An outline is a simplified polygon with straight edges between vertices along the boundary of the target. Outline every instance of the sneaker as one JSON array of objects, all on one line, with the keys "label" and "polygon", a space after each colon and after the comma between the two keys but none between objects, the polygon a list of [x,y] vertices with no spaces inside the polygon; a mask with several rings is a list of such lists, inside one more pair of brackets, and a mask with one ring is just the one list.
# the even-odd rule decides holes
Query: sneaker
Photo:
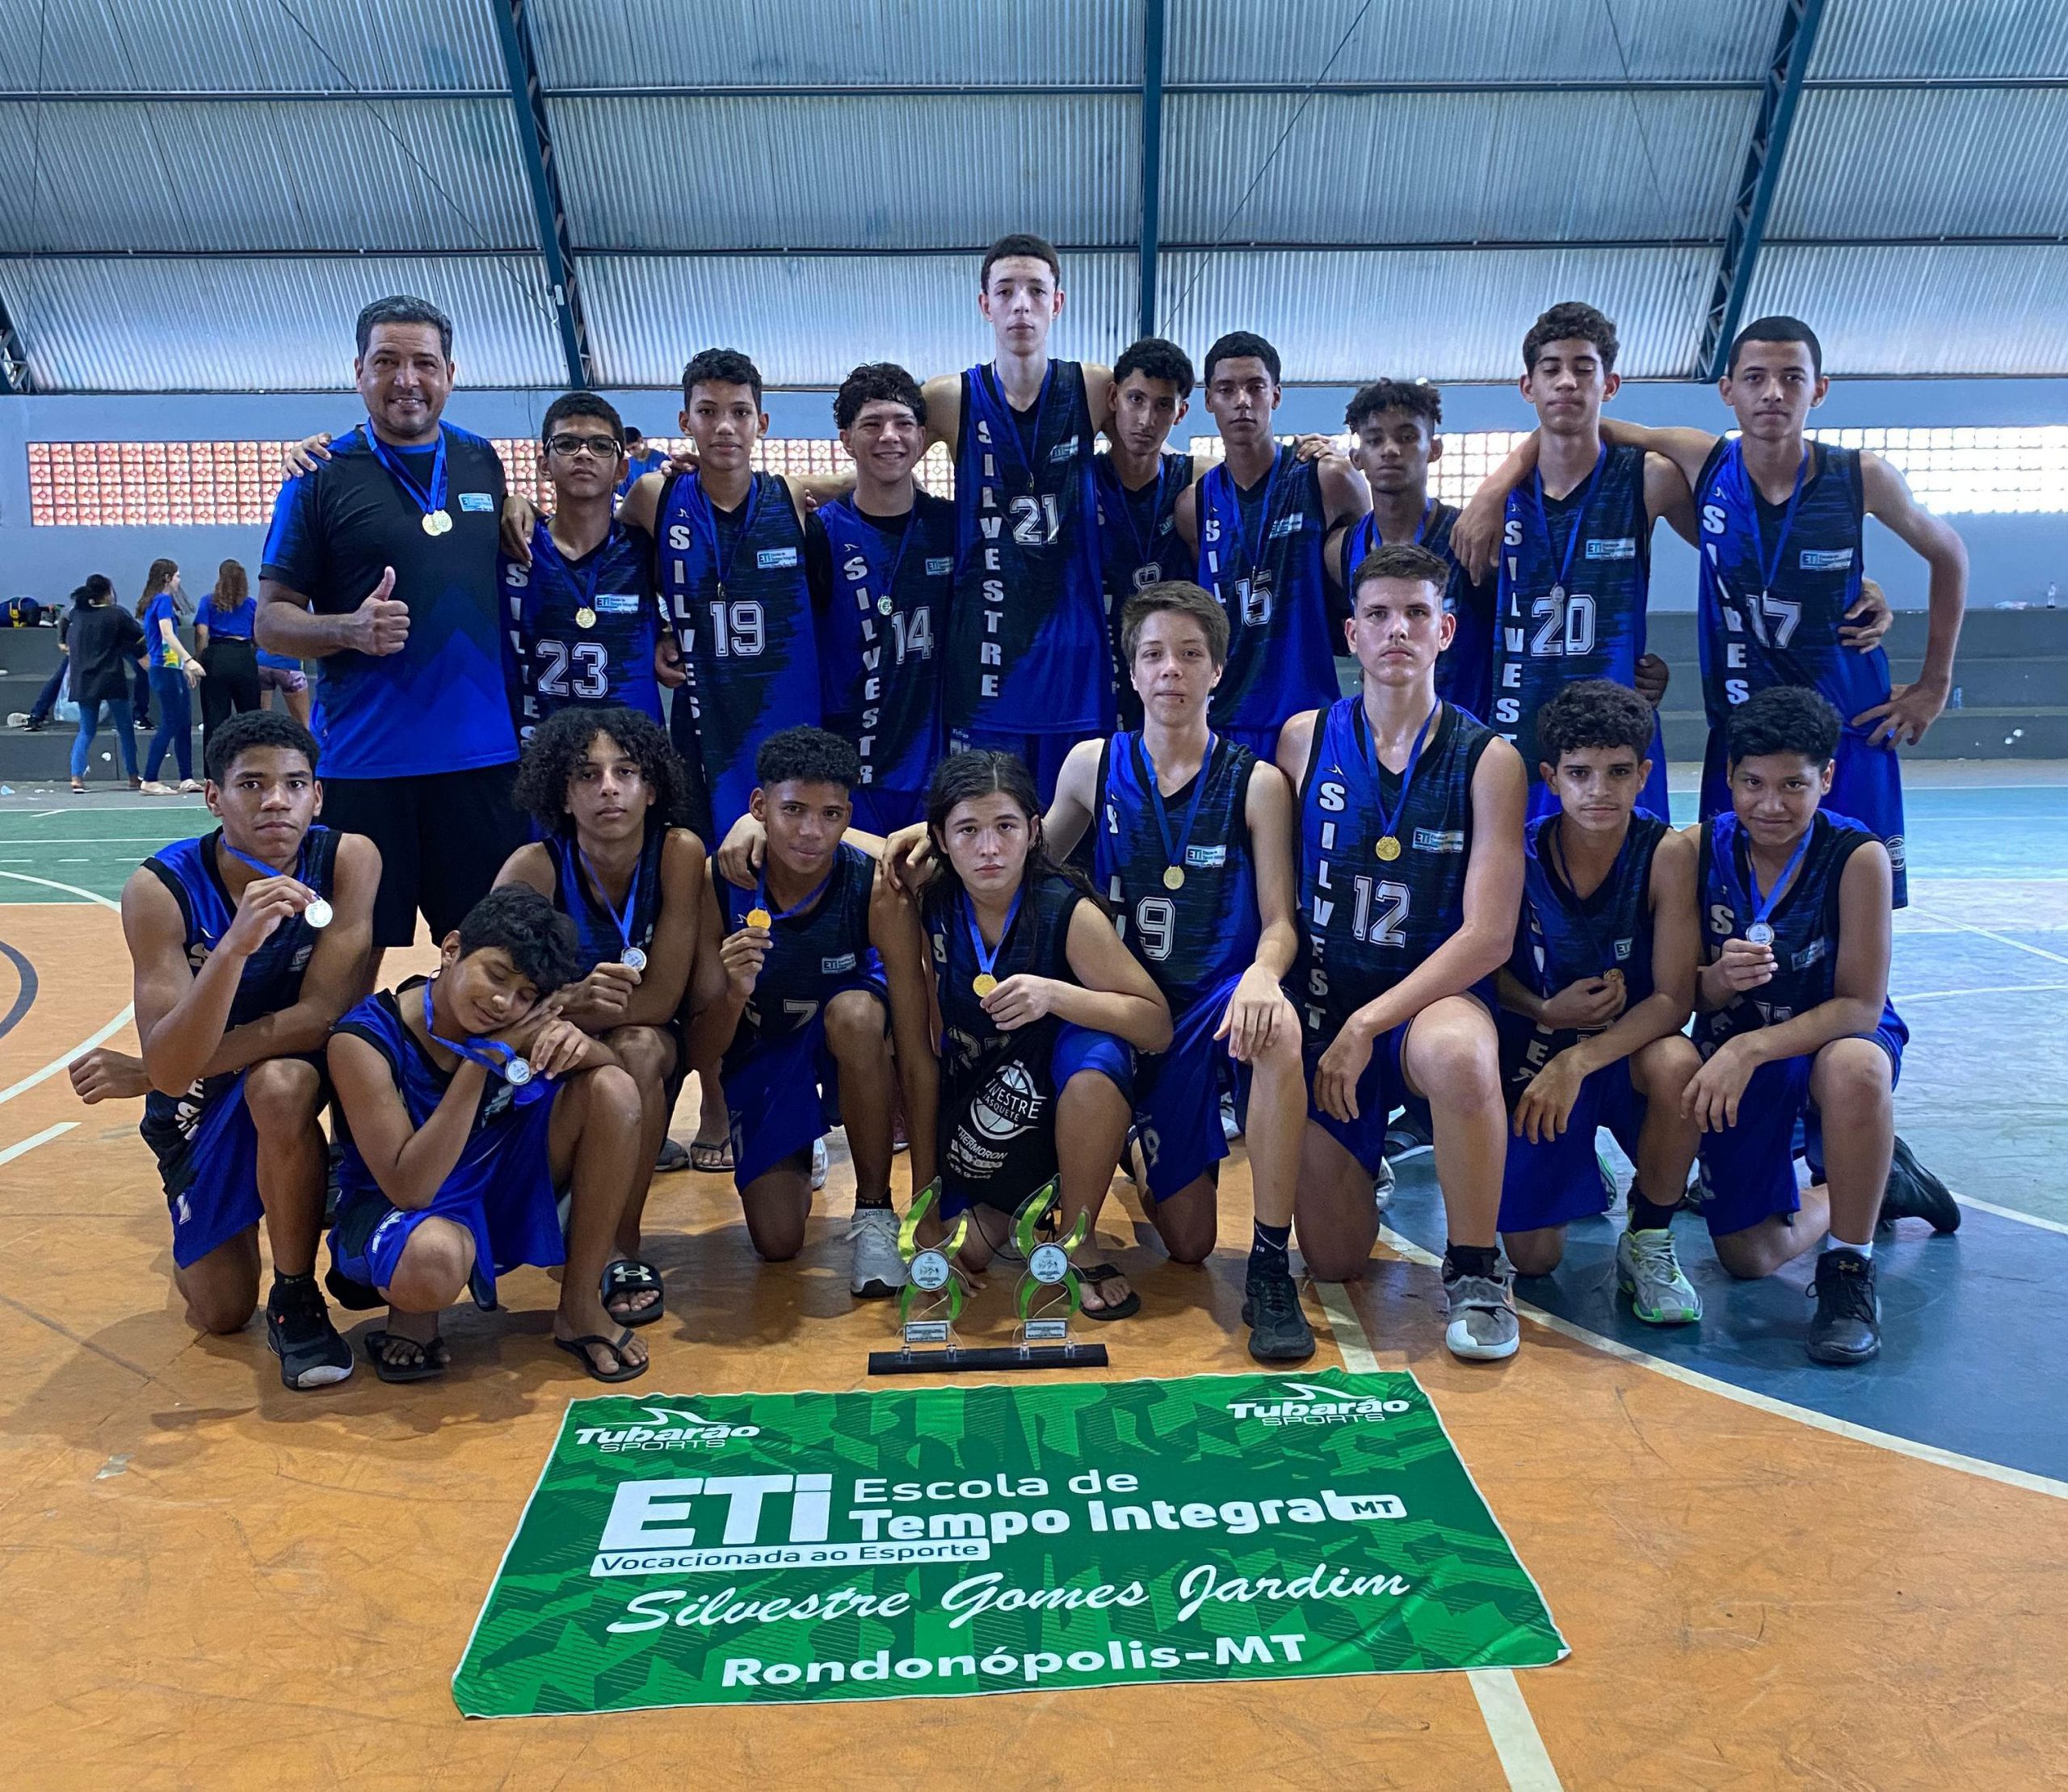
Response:
[{"label": "sneaker", "polygon": [[1618,1287],[1630,1297],[1634,1316],[1645,1323],[1660,1325],[1692,1323],[1702,1318],[1702,1302],[1679,1265],[1670,1228],[1637,1231],[1625,1229],[1618,1239],[1616,1256]]},{"label": "sneaker", "polygon": [[267,1303],[266,1319],[268,1346],[280,1360],[282,1382],[290,1390],[305,1390],[342,1382],[353,1373],[353,1352],[333,1326],[325,1302],[312,1277],[291,1283],[275,1281]]},{"label": "sneaker", "polygon": [[30,727],[33,718],[28,712],[14,712],[8,714],[6,724],[8,727],[19,730],[25,730]]},{"label": "sneaker", "polygon": [[1938,1176],[1923,1165],[1900,1136],[1895,1137],[1891,1164],[1878,1223],[1892,1230],[1894,1220],[1913,1216],[1929,1221],[1936,1235],[1947,1235],[1958,1230],[1962,1211],[1951,1192]]},{"label": "sneaker", "polygon": [[895,1294],[907,1281],[907,1267],[897,1246],[900,1218],[890,1208],[856,1208],[846,1235],[853,1247],[850,1291],[859,1298],[885,1298]]},{"label": "sneaker", "polygon": [[1713,1189],[1709,1180],[1706,1167],[1698,1160],[1693,1176],[1683,1197],[1682,1205],[1684,1211],[1699,1214],[1713,1198]]},{"label": "sneaker", "polygon": [[1396,1188],[1396,1176],[1392,1163],[1382,1157],[1374,1188],[1374,1203],[1376,1210],[1383,1214],[1391,1205]]},{"label": "sneaker", "polygon": [[1314,1334],[1301,1308],[1296,1285],[1287,1268],[1260,1268],[1253,1259],[1248,1272],[1241,1319],[1251,1328],[1247,1348],[1254,1359],[1266,1363],[1304,1361],[1315,1352]]},{"label": "sneaker", "polygon": [[665,1138],[658,1152],[654,1167],[656,1174],[674,1173],[686,1171],[691,1167],[690,1155],[687,1148],[672,1138]]},{"label": "sneaker", "polygon": [[1433,1140],[1427,1122],[1410,1110],[1405,1110],[1389,1125],[1383,1148],[1385,1157],[1397,1159],[1433,1150]]},{"label": "sneaker", "polygon": [[1232,1143],[1242,1138],[1242,1121],[1237,1112],[1233,1092],[1223,1092],[1220,1102],[1220,1122],[1225,1142]]},{"label": "sneaker", "polygon": [[1878,1303],[1873,1260],[1841,1247],[1823,1251],[1818,1256],[1811,1295],[1817,1304],[1807,1349],[1813,1361],[1841,1366],[1867,1362],[1879,1354],[1880,1347]]},{"label": "sneaker", "polygon": [[1498,1361],[1513,1357],[1519,1347],[1519,1327],[1511,1295],[1512,1270],[1502,1258],[1494,1277],[1488,1277],[1456,1273],[1446,1264],[1443,1278],[1450,1315],[1444,1341],[1453,1355],[1465,1360]]},{"label": "sneaker", "polygon": [[1596,1165],[1603,1191],[1602,1213],[1614,1214],[1621,1207],[1623,1198],[1614,1170],[1604,1151],[1596,1149]]},{"label": "sneaker", "polygon": [[826,1146],[822,1138],[813,1142],[811,1160],[810,1188],[814,1193],[826,1187],[829,1174],[829,1157]]}]

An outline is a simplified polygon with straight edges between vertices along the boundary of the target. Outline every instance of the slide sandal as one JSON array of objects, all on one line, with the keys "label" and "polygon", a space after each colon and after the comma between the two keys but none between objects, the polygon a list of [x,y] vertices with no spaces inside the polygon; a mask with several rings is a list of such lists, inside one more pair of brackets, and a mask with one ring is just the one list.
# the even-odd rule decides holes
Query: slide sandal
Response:
[{"label": "slide sandal", "polygon": [[[624,1326],[635,1327],[651,1323],[665,1315],[665,1292],[661,1277],[654,1265],[640,1260],[620,1259],[606,1266],[601,1281],[600,1296],[612,1319]],[[661,1297],[645,1307],[620,1311],[612,1306],[612,1302],[649,1289]]]}]

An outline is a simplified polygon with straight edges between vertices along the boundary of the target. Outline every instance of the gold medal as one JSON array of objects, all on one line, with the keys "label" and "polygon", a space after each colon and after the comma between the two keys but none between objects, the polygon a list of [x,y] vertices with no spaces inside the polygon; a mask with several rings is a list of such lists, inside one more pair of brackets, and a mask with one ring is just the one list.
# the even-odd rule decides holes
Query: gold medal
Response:
[{"label": "gold medal", "polygon": [[748,911],[746,919],[746,927],[766,931],[772,926],[772,918],[769,911],[763,907],[757,907]]},{"label": "gold medal", "polygon": [[1389,834],[1381,836],[1377,841],[1375,848],[1376,856],[1379,860],[1389,863],[1400,857],[1402,851],[1401,842],[1393,835]]},{"label": "gold medal", "polygon": [[595,626],[597,620],[597,612],[592,608],[586,604],[576,609],[575,620],[578,627],[585,630],[591,629]]},{"label": "gold medal", "polygon": [[441,508],[426,512],[421,522],[425,534],[435,537],[442,536],[450,532],[454,526],[452,517],[448,511]]},{"label": "gold medal", "polygon": [[1185,881],[1185,873],[1182,867],[1175,864],[1166,867],[1162,875],[1162,883],[1166,889],[1174,891],[1182,888]]},{"label": "gold medal", "polygon": [[1620,990],[1625,982],[1625,973],[1619,968],[1612,968],[1603,973],[1603,982]]},{"label": "gold medal", "polygon": [[973,978],[972,989],[980,999],[986,998],[998,988],[998,979],[989,972],[981,972]]}]

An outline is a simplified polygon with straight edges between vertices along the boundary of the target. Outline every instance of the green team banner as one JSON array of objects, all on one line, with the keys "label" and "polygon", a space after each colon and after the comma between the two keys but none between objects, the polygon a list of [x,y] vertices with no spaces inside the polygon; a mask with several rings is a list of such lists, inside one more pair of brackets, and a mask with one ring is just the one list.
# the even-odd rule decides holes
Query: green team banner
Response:
[{"label": "green team banner", "polygon": [[593,1399],[573,1403],[455,1676],[456,1702],[467,1715],[500,1717],[689,1706],[959,1695],[1099,1685],[1545,1665],[1567,1653],[1543,1600],[1461,1463],[1429,1400],[1411,1375],[1322,1371],[1297,1380],[1263,1375],[780,1394]]}]

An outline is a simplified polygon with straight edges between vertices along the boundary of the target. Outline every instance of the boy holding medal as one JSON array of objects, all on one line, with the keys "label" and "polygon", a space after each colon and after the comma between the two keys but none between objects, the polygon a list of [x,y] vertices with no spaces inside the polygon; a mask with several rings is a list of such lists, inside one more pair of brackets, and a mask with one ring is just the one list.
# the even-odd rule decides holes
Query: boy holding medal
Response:
[{"label": "boy holding medal", "polygon": [[1670,1324],[1699,1319],[1701,1303],[1676,1262],[1670,1227],[1693,1163],[1700,1131],[1682,1110],[1681,1098],[1700,1060],[1683,1032],[1692,1009],[1698,940],[1694,845],[1636,802],[1648,776],[1655,713],[1638,693],[1605,679],[1570,684],[1540,711],[1540,776],[1562,807],[1527,827],[1523,906],[1512,956],[1497,976],[1504,1083],[1513,1113],[1499,1215],[1504,1247],[1519,1274],[1548,1275],[1561,1260],[1568,1222],[1601,1209],[1595,1135],[1606,1125],[1638,1167],[1616,1255],[1618,1281],[1640,1321]]},{"label": "boy holding medal", "polygon": [[498,569],[519,675],[514,692],[521,738],[562,708],[576,705],[628,706],[663,720],[654,661],[661,625],[651,535],[637,524],[616,517],[615,486],[625,458],[624,425],[614,406],[592,393],[563,394],[549,406],[541,425],[542,465],[555,492],[553,514],[532,523],[528,564],[500,554]]},{"label": "boy holding medal", "polygon": [[144,1094],[143,1136],[158,1160],[173,1222],[174,1279],[196,1329],[223,1335],[242,1330],[256,1306],[260,1265],[257,1223],[264,1218],[275,1271],[266,1304],[267,1336],[287,1387],[301,1391],[347,1378],[352,1355],[332,1325],[313,1272],[325,1201],[326,1149],[320,1116],[329,1096],[320,1058],[329,1029],[360,988],[381,869],[372,842],[317,825],[323,797],[315,774],[318,749],[307,730],[284,714],[248,711],[219,726],[207,747],[205,803],[221,824],[214,834],[168,845],[132,875],[122,896],[122,923],[135,970],[135,1006],[142,1060],[99,1050],[70,1066],[74,1086],[86,1101]]},{"label": "boy holding medal", "polygon": [[[1729,717],[1729,810],[1700,827],[1699,890],[1704,951],[1696,989],[1696,1042],[1704,1062],[1684,1092],[1684,1111],[1702,1129],[1700,1155],[1709,1195],[1701,1210],[1724,1268],[1738,1277],[1762,1277],[1819,1245],[1809,1354],[1816,1361],[1842,1366],[1871,1360],[1881,1347],[1873,1243],[1877,1217],[1920,1211],[1894,1193],[1884,1202],[1894,1143],[1893,1095],[1908,1033],[1887,997],[1892,910],[1890,859],[1882,842],[1858,822],[1821,807],[1831,786],[1842,721],[1825,698],[1801,686],[1775,686],[1750,698]],[[1814,1184],[1798,1195],[1793,1160],[1797,1122],[1803,1125]]]},{"label": "boy holding medal", "polygon": [[1464,1359],[1505,1359],[1519,1348],[1519,1325],[1496,1239],[1507,1134],[1490,978],[1512,950],[1523,876],[1524,772],[1512,747],[1436,694],[1435,665],[1456,624],[1443,604],[1449,568],[1427,549],[1402,543],[1380,549],[1354,570],[1347,643],[1363,670],[1360,694],[1292,718],[1280,738],[1277,763],[1298,793],[1305,962],[1296,981],[1311,1089],[1296,1209],[1304,1257],[1318,1280],[1361,1278],[1377,1230],[1373,1195],[1389,1113],[1412,1097],[1428,1106],[1448,1224],[1443,1278],[1449,1310],[1446,1345]]},{"label": "boy holding medal", "polygon": [[904,1283],[889,1187],[894,1083],[902,1076],[916,1188],[931,1180],[936,1100],[923,983],[892,1003],[877,950],[897,898],[876,889],[876,860],[846,839],[860,764],[854,746],[826,730],[803,726],[773,734],[759,747],[750,812],[765,835],[761,870],[736,881],[710,869],[688,1048],[693,1062],[720,1059],[736,1180],[750,1239],[764,1260],[788,1261],[802,1247],[811,1203],[813,1147],[829,1128],[844,1124],[857,1177],[855,1210],[847,1235],[851,1247],[851,1289],[859,1298],[885,1298]]},{"label": "boy holding medal", "polygon": [[[438,1316],[469,1289],[482,1310],[495,1310],[497,1276],[516,1265],[565,1266],[552,1336],[596,1381],[622,1383],[645,1372],[645,1346],[606,1311],[600,1291],[614,1232],[641,1161],[639,1090],[607,1046],[565,1019],[551,997],[577,977],[581,956],[574,925],[534,890],[508,885],[490,891],[441,944],[439,970],[361,1001],[339,1021],[326,1049],[330,1070],[348,1125],[330,1243],[333,1294],[353,1307],[389,1306],[388,1326],[367,1336],[366,1351],[383,1382],[415,1382],[442,1374],[450,1361]],[[564,1235],[557,1202],[562,1188],[569,1202]]]},{"label": "boy holding medal", "polygon": [[640,1090],[643,1158],[621,1216],[604,1281],[604,1300],[614,1320],[638,1327],[662,1316],[660,1272],[641,1256],[642,1212],[681,1080],[681,1011],[700,929],[705,891],[704,846],[687,827],[671,825],[684,805],[684,772],[661,726],[641,712],[621,708],[561,710],[536,729],[521,759],[515,794],[542,836],[511,855],[497,885],[523,885],[541,892],[574,921],[580,942],[582,974],[558,995],[561,1016],[603,1041]]}]

